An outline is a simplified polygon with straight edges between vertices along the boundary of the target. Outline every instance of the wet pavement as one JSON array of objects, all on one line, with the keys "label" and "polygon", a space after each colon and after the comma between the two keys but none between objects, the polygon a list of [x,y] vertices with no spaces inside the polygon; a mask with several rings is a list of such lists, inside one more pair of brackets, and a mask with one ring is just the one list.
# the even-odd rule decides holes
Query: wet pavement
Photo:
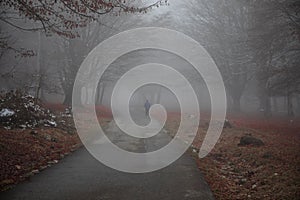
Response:
[{"label": "wet pavement", "polygon": [[[104,165],[91,156],[85,148],[81,148],[54,166],[34,176],[10,190],[0,194],[0,199],[15,200],[78,200],[133,200],[137,199],[150,200],[182,200],[186,199],[193,200],[207,200],[214,199],[209,187],[205,181],[194,160],[187,152],[178,160],[169,166],[160,170],[154,172],[142,174],[133,174],[121,172],[110,168]],[[136,138],[126,135],[119,131],[114,122],[111,122],[106,134],[113,143],[126,150],[136,152],[144,152],[155,151],[168,143],[171,139],[166,130],[162,130],[159,134],[149,139],[142,139]],[[138,123],[147,123],[147,120],[141,117],[135,119],[143,120]]]}]

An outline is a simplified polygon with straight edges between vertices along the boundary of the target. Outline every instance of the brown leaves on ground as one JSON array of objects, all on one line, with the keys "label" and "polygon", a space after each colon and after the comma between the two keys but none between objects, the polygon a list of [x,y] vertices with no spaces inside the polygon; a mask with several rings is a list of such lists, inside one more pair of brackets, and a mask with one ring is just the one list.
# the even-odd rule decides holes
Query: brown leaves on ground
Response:
[{"label": "brown leaves on ground", "polygon": [[79,139],[76,134],[70,134],[63,130],[52,128],[46,129],[37,129],[33,130],[27,129],[24,130],[20,129],[10,130],[0,129],[0,150],[1,154],[0,161],[0,189],[2,190],[6,189],[9,185],[18,183],[31,175],[40,171],[58,162],[62,158],[78,147],[80,143]]},{"label": "brown leaves on ground", "polygon": [[[299,132],[292,132],[260,131],[247,128],[238,128],[228,128],[224,129],[221,137],[211,153],[203,159],[197,161],[199,167],[203,173],[214,194],[217,199],[227,200],[244,199],[266,199],[272,200],[276,199],[285,200],[299,199],[300,193],[300,159],[299,154],[300,146],[299,142],[300,136]],[[239,147],[240,139],[246,135],[250,135],[263,141],[265,145],[258,147],[251,146]],[[206,133],[206,127],[201,126],[197,136],[194,141],[193,147],[199,148]],[[174,120],[166,125],[172,130],[176,129],[178,121]]]},{"label": "brown leaves on ground", "polygon": [[[49,127],[30,129],[19,129],[7,130],[3,128],[0,128],[0,191],[5,190],[25,179],[54,164],[74,150],[81,146],[81,142],[76,132],[72,118],[68,116],[64,116],[60,113],[57,117],[58,122],[59,121],[63,120],[63,123],[59,123],[57,128]],[[108,123],[111,119],[107,118],[99,118],[98,119],[102,127],[106,127]]]}]

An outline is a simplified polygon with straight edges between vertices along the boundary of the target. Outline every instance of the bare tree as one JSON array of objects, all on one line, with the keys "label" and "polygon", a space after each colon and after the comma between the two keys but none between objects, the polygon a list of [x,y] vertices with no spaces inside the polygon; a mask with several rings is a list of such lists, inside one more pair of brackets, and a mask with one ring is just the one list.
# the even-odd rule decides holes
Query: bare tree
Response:
[{"label": "bare tree", "polygon": [[253,59],[257,66],[257,77],[259,89],[259,96],[265,116],[270,116],[271,114],[270,96],[287,96],[287,110],[289,116],[293,116],[292,95],[299,92],[299,76],[300,72],[296,66],[299,65],[300,47],[299,39],[300,31],[298,24],[299,24],[299,11],[300,4],[293,0],[294,1],[283,1],[279,3],[278,1],[271,2],[267,1],[261,1],[252,5],[253,15],[253,27],[251,31],[251,38],[250,42],[254,52],[254,59]]},{"label": "bare tree", "polygon": [[252,59],[252,52],[248,42],[248,32],[251,22],[251,16],[248,3],[244,1],[229,0],[221,0],[213,1],[206,0],[202,1],[190,1],[187,3],[186,12],[189,13],[190,23],[186,24],[189,26],[193,26],[189,34],[196,38],[206,48],[213,58],[222,73],[226,88],[232,100],[232,106],[235,111],[239,112],[241,108],[240,101],[241,98],[248,82],[253,76],[254,73]]},{"label": "bare tree", "polygon": [[[122,13],[145,13],[154,7],[158,7],[167,3],[165,0],[159,0],[149,5],[143,5],[139,4],[139,1],[133,0],[105,0],[101,1],[95,0],[79,0],[81,1],[65,0],[5,0],[0,2],[1,9],[0,10],[0,22],[20,30],[27,31],[44,31],[48,35],[55,34],[70,38],[74,38],[79,36],[78,30],[93,21],[99,21],[102,16],[110,13],[114,15],[119,15]],[[9,49],[25,55],[26,50],[14,48],[11,44],[10,46],[6,37],[0,37],[0,49]],[[23,19],[26,19],[33,23],[29,23]]]}]

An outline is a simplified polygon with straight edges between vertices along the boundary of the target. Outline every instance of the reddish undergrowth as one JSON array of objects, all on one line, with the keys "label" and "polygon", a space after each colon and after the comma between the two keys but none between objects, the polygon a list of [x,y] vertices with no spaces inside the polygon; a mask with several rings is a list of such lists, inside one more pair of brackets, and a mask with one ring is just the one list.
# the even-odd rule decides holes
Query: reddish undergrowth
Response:
[{"label": "reddish undergrowth", "polygon": [[[10,188],[14,185],[22,181],[56,163],[61,159],[76,149],[81,146],[81,142],[77,134],[72,117],[69,115],[65,115],[65,111],[69,107],[61,104],[43,104],[45,109],[50,109],[57,116],[55,121],[59,122],[63,121],[63,123],[58,123],[58,127],[45,127],[27,128],[23,129],[17,128],[10,130],[5,129],[5,127],[0,127],[0,191],[2,191]],[[104,126],[111,120],[111,114],[110,110],[102,106],[97,106],[96,111],[101,125]]]},{"label": "reddish undergrowth", "polygon": [[0,186],[1,190],[7,189],[10,185],[15,184],[44,169],[57,162],[62,158],[77,148],[80,143],[78,137],[74,134],[71,135],[65,131],[58,129],[51,128],[43,129],[39,128],[34,130],[26,129],[24,130],[20,129],[10,130],[0,129],[0,149],[1,153],[0,162]]},{"label": "reddish undergrowth", "polygon": [[[203,159],[198,159],[197,154],[192,154],[194,155],[199,167],[203,173],[217,200],[248,199],[264,199],[275,200],[273,199],[288,200],[299,199],[300,193],[300,159],[299,155],[300,147],[300,130],[298,120],[293,120],[278,118],[265,119],[253,117],[229,115],[228,119],[233,124],[233,128],[225,128],[218,142],[211,153]],[[239,147],[240,138],[245,135],[251,135],[262,140],[266,145],[259,147],[250,146]],[[197,149],[200,148],[207,130],[207,121],[200,124],[199,131],[192,145]],[[174,115],[172,120],[167,123],[167,127],[171,130],[177,130],[179,119]]]}]

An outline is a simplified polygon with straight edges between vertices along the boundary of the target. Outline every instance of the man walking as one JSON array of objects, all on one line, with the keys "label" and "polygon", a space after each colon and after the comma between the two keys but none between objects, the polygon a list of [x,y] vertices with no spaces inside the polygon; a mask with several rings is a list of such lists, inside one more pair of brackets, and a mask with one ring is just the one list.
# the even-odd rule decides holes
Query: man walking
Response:
[{"label": "man walking", "polygon": [[145,111],[146,116],[149,116],[149,110],[151,106],[150,102],[147,100],[146,101],[144,105]]}]

